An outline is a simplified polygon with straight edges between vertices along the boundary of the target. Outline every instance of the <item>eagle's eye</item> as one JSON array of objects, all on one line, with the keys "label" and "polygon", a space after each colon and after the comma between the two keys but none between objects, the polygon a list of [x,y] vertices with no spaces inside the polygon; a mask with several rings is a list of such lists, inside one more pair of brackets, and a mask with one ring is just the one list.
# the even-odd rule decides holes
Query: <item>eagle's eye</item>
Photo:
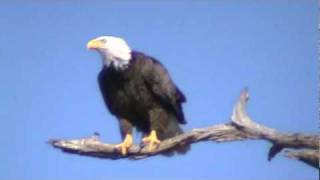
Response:
[{"label": "eagle's eye", "polygon": [[101,39],[99,40],[103,43],[106,43],[108,41],[105,39]]}]

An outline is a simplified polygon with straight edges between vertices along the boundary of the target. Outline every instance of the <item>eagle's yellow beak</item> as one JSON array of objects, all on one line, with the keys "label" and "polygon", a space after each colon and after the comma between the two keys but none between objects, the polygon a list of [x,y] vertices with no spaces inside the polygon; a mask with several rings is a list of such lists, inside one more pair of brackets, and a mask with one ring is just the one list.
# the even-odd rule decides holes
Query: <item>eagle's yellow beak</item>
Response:
[{"label": "eagle's yellow beak", "polygon": [[103,42],[99,41],[101,40],[92,39],[94,40],[90,40],[87,44],[87,48],[90,49],[96,49],[100,48],[104,45]]}]

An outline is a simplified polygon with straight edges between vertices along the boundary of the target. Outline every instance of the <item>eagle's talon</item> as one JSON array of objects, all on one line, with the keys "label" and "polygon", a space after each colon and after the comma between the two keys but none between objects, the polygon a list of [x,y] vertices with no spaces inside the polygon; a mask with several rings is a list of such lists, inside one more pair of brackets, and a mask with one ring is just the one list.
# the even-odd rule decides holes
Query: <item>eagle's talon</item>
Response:
[{"label": "eagle's talon", "polygon": [[116,144],[116,148],[120,151],[123,156],[127,155],[128,151],[128,150],[133,144],[133,139],[131,134],[127,134],[123,142],[117,145]]},{"label": "eagle's talon", "polygon": [[156,151],[156,149],[158,145],[161,141],[157,138],[156,131],[154,130],[152,130],[149,136],[143,138],[142,141],[144,144],[148,144],[148,150],[149,152],[153,152],[155,149]]}]

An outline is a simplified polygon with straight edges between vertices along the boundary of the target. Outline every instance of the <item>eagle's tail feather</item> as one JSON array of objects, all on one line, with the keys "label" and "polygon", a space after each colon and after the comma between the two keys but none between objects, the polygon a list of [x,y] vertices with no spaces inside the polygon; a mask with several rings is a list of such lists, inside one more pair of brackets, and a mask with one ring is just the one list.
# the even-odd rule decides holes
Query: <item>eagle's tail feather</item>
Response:
[{"label": "eagle's tail feather", "polygon": [[[183,131],[179,125],[179,123],[175,115],[169,115],[167,126],[163,128],[159,131],[157,135],[160,140],[168,139],[183,133]],[[190,151],[190,145],[182,144],[179,145],[173,150],[166,152],[165,155],[170,156],[174,154],[174,152],[177,152],[179,154],[185,154],[189,149]]]}]

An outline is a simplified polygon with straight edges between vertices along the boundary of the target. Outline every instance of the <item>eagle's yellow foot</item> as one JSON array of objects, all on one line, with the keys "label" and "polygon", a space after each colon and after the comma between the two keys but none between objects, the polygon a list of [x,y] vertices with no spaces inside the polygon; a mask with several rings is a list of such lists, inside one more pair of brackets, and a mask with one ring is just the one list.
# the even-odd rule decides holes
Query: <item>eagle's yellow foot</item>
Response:
[{"label": "eagle's yellow foot", "polygon": [[121,151],[122,156],[123,155],[126,155],[128,151],[128,149],[132,146],[133,142],[133,139],[131,134],[126,134],[125,138],[122,143],[121,143],[115,146]]},{"label": "eagle's yellow foot", "polygon": [[143,143],[148,144],[148,150],[149,152],[153,152],[156,148],[157,146],[160,142],[161,141],[157,138],[156,131],[154,130],[152,130],[149,136],[145,137],[142,139]]}]

